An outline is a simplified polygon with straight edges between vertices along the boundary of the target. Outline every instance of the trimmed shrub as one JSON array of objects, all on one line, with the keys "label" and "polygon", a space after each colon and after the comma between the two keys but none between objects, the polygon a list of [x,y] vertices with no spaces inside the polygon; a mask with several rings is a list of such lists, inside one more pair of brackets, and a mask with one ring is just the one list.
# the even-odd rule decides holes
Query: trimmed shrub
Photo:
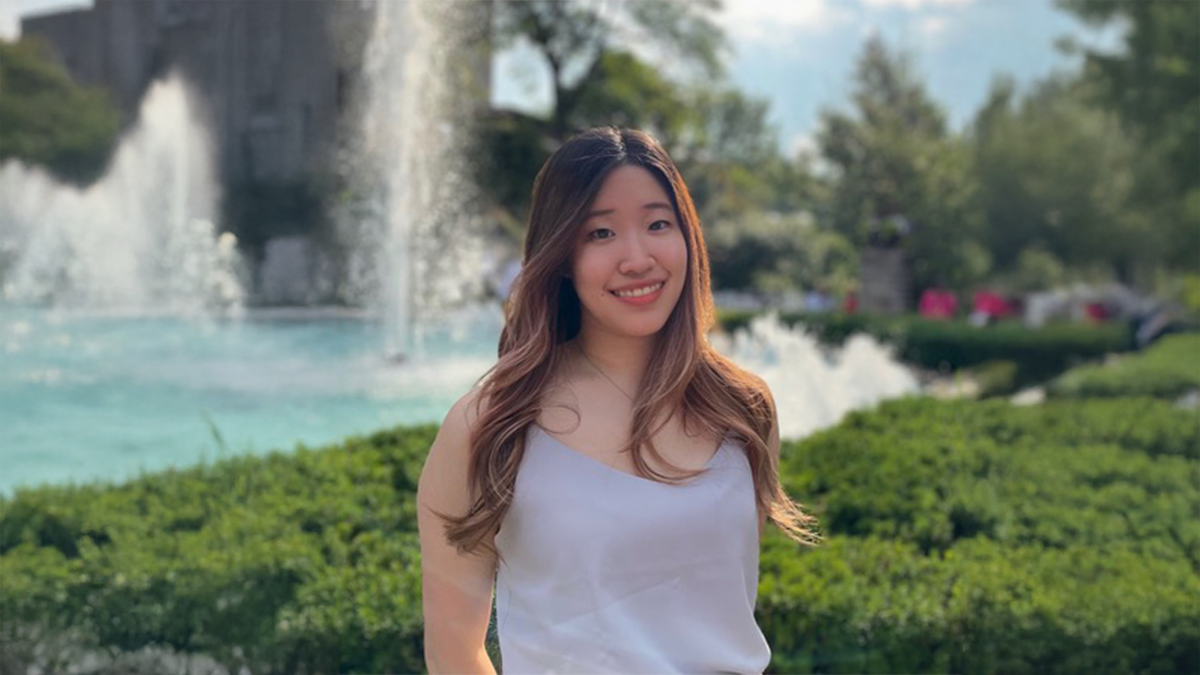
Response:
[{"label": "trimmed shrub", "polygon": [[36,650],[66,632],[73,636],[66,658],[87,650],[132,652],[147,647],[165,647],[180,653],[206,653],[234,673],[245,667],[255,673],[418,672],[424,669],[415,496],[417,479],[436,429],[430,426],[385,432],[318,451],[299,447],[295,453],[231,458],[214,465],[148,475],[119,486],[46,487],[20,491],[0,506],[0,603],[6,612],[0,634],[0,662],[21,673]]},{"label": "trimmed shrub", "polygon": [[1047,388],[1047,396],[1061,398],[1140,396],[1150,396],[1173,399],[1190,391],[1200,389],[1200,334],[1166,335],[1142,353],[1119,357],[1115,363],[1091,364],[1076,367],[1053,381]]},{"label": "trimmed shrub", "polygon": [[771,672],[1064,672],[1186,673],[1196,662],[1200,633],[1200,477],[1200,412],[1181,410],[1153,398],[1055,402],[1021,409],[1002,401],[974,402],[911,398],[884,403],[876,411],[851,413],[838,427],[784,446],[781,470],[787,490],[816,514],[828,541],[816,550],[802,549],[772,530],[764,539],[758,615],[775,652]]}]

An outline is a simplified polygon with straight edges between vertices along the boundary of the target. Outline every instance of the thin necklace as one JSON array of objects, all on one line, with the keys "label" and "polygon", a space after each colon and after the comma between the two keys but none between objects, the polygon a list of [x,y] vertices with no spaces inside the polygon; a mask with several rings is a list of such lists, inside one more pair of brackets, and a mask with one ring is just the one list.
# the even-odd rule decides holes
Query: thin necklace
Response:
[{"label": "thin necklace", "polygon": [[588,356],[582,347],[577,346],[579,352],[598,373],[608,381],[621,393],[632,402],[636,399],[627,393],[593,361]]}]

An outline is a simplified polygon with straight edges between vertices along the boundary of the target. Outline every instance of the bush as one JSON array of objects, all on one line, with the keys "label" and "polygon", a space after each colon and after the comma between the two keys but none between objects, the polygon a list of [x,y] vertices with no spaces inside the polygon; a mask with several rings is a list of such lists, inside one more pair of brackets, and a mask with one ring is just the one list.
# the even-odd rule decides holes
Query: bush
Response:
[{"label": "bush", "polygon": [[417,478],[436,428],[422,427],[348,439],[344,444],[319,451],[300,448],[293,454],[233,458],[214,465],[149,475],[120,486],[44,487],[20,492],[0,504],[0,604],[6,611],[0,635],[0,662],[22,673],[27,665],[13,662],[64,633],[73,633],[72,649],[129,652],[152,646],[169,648],[177,653],[206,653],[234,673],[244,666],[255,672],[419,672],[423,669],[419,566],[414,497]]},{"label": "bush", "polygon": [[1138,396],[1151,396],[1163,398],[1175,398],[1189,391],[1200,389],[1200,334],[1178,334],[1165,336],[1141,354],[1123,356],[1114,364],[1092,364],[1076,367],[1055,380],[1047,387],[1047,396],[1062,398]]},{"label": "bush", "polygon": [[1147,398],[1057,402],[1020,409],[1002,401],[938,401],[914,398],[885,403],[876,411],[851,413],[839,427],[785,446],[781,469],[786,488],[816,514],[828,543],[814,550],[801,549],[772,530],[764,539],[759,606],[760,623],[774,648],[773,672],[1123,672],[1178,673],[1193,667],[1200,638],[1200,520],[1200,497],[1194,482],[1200,467],[1200,414]]},{"label": "bush", "polygon": [[821,548],[804,551],[775,533],[765,537],[758,605],[759,622],[775,652],[769,673],[854,673],[877,672],[924,673],[1096,673],[1100,672],[1181,673],[1192,670],[1200,637],[1200,579],[1189,568],[1119,548],[1106,550],[1076,544],[1060,548],[1003,544],[987,539],[962,540],[939,556],[925,556],[909,543],[872,537],[830,537]]},{"label": "bush", "polygon": [[[811,314],[805,313],[782,314],[779,321],[790,326],[801,326],[823,344],[839,346],[853,333],[866,333],[895,348],[897,358],[904,362],[930,370],[955,371],[992,362],[1009,361],[1017,366],[1007,385],[1012,390],[1051,379],[1077,364],[1115,352],[1128,350],[1131,346],[1127,327],[1116,323],[1098,326],[1079,324],[1054,324],[1038,329],[1027,328],[1018,321],[1007,321],[981,328],[962,321],[930,320],[911,315],[899,317],[831,312]],[[722,310],[718,316],[721,326],[729,332],[746,327],[755,316],[754,312]]]}]

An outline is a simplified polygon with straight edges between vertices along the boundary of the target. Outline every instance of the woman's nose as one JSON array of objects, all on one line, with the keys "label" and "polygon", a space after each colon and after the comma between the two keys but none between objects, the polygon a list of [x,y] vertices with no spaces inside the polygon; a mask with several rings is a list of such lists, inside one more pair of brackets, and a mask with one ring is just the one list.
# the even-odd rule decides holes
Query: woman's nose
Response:
[{"label": "woman's nose", "polygon": [[630,238],[625,254],[618,269],[624,274],[635,275],[643,274],[652,270],[656,262],[646,243],[636,236]]}]

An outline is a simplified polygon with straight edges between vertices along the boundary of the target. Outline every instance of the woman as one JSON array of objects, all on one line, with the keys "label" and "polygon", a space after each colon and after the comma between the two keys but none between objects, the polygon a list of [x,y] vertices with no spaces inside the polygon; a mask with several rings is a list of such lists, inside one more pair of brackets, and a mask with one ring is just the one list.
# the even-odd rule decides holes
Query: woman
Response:
[{"label": "woman", "polygon": [[759,538],[767,517],[797,541],[815,543],[808,517],[783,492],[778,479],[779,441],[774,402],[766,385],[716,353],[705,338],[713,317],[707,254],[694,206],[677,168],[657,141],[644,132],[603,128],[588,131],[567,142],[548,159],[536,179],[522,268],[506,307],[497,363],[474,389],[452,408],[431,448],[418,487],[426,660],[431,673],[495,673],[484,647],[494,590],[503,673],[569,673],[762,672],[771,653],[754,619]]}]

